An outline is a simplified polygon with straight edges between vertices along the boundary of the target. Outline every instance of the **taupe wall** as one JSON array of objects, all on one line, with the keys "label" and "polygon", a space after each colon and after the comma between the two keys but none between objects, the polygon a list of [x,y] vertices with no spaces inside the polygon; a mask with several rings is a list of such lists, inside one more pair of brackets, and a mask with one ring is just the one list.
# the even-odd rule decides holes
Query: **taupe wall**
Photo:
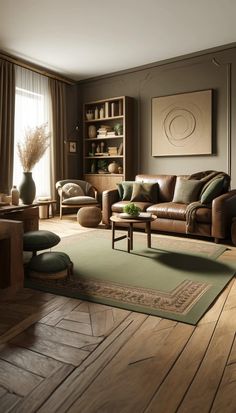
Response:
[{"label": "taupe wall", "polygon": [[[236,158],[236,47],[211,53],[205,53],[162,64],[158,64],[138,69],[82,82],[78,84],[79,103],[116,96],[127,95],[135,98],[135,114],[134,143],[137,153],[137,171],[141,173],[160,173],[187,174],[201,170],[212,169],[220,170],[230,173],[232,177],[232,187],[236,188],[236,165],[233,160]],[[151,99],[155,97],[200,90],[213,89],[213,155],[207,156],[151,157]]]}]

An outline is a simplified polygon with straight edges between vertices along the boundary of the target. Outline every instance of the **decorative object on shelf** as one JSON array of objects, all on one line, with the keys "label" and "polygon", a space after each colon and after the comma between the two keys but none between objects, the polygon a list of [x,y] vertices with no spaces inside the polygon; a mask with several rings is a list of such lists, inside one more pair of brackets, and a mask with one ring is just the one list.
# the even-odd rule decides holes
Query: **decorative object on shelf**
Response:
[{"label": "decorative object on shelf", "polygon": [[121,174],[123,173],[123,167],[122,166],[118,166],[118,173]]},{"label": "decorative object on shelf", "polygon": [[97,134],[96,126],[94,125],[90,125],[88,128],[88,137],[91,138],[96,138]]},{"label": "decorative object on shelf", "polygon": [[109,116],[109,103],[107,102],[105,102],[105,117],[108,118]]},{"label": "decorative object on shelf", "polygon": [[119,146],[118,151],[118,155],[122,155],[123,153],[123,141]]},{"label": "decorative object on shelf", "polygon": [[94,160],[91,164],[91,173],[95,173],[96,171],[96,163]]},{"label": "decorative object on shelf", "polygon": [[108,150],[109,156],[117,156],[117,147],[115,146],[113,147],[108,147]]},{"label": "decorative object on shelf", "polygon": [[73,141],[70,141],[69,144],[69,152],[72,153],[76,153],[77,151],[77,142]]},{"label": "decorative object on shelf", "polygon": [[94,143],[92,143],[91,147],[92,145],[92,156],[94,156],[95,152],[96,144]]},{"label": "decorative object on shelf", "polygon": [[112,161],[108,166],[108,171],[111,173],[118,173],[118,168],[119,166],[116,161]]},{"label": "decorative object on shelf", "polygon": [[118,135],[122,135],[123,131],[123,125],[120,123],[118,123],[114,125],[114,130],[117,136]]},{"label": "decorative object on shelf", "polygon": [[94,115],[96,120],[97,119],[99,118],[99,114],[98,107],[96,107],[95,110]]},{"label": "decorative object on shelf", "polygon": [[102,159],[100,159],[97,164],[98,166],[98,173],[106,173],[108,172],[107,167],[107,161]]},{"label": "decorative object on shelf", "polygon": [[104,109],[103,105],[100,109],[99,113],[100,119],[104,118]]},{"label": "decorative object on shelf", "polygon": [[99,143],[96,148],[96,153],[100,153],[100,148]]},{"label": "decorative object on shelf", "polygon": [[16,186],[17,185],[13,185],[12,189],[11,190],[11,204],[14,205],[19,205],[19,195],[20,195],[18,190]]},{"label": "decorative object on shelf", "polygon": [[123,211],[128,214],[132,216],[132,217],[139,216],[140,214],[141,209],[136,205],[134,203],[130,203],[128,204],[123,207]]},{"label": "decorative object on shelf", "polygon": [[88,110],[86,113],[86,116],[87,120],[92,120],[93,118],[93,111],[92,110]]},{"label": "decorative object on shelf", "polygon": [[101,142],[100,146],[101,144],[101,153],[104,153],[104,144],[105,146],[104,142]]},{"label": "decorative object on shelf", "polygon": [[19,158],[23,168],[23,180],[19,188],[20,193],[20,197],[24,204],[31,204],[35,197],[36,189],[35,184],[32,177],[32,169],[36,164],[42,157],[46,151],[49,146],[49,142],[50,134],[46,130],[48,124],[45,123],[41,125],[34,128],[27,128],[25,132],[24,140],[17,143],[17,149]]}]

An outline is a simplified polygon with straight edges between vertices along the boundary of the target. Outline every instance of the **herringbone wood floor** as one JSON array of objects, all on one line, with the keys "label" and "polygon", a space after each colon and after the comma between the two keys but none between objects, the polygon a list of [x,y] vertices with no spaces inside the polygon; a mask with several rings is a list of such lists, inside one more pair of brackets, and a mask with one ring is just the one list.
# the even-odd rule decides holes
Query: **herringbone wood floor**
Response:
[{"label": "herringbone wood floor", "polygon": [[[0,296],[0,412],[29,412],[122,413],[173,413],[200,413],[236,413],[236,283],[233,279],[213,306],[202,319],[196,327],[160,318],[137,313],[27,289],[23,289],[13,296]],[[54,231],[61,235],[69,235],[81,230],[74,217],[67,217],[60,221],[56,218],[40,222],[40,227]],[[228,261],[236,260],[236,248],[232,247],[223,254]]]}]

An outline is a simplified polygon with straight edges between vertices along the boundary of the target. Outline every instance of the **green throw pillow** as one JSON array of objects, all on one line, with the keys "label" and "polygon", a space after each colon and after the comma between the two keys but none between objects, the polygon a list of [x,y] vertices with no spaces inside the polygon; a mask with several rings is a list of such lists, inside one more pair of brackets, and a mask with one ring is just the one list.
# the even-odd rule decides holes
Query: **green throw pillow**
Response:
[{"label": "green throw pillow", "polygon": [[132,203],[133,201],[142,202],[147,202],[156,203],[157,201],[157,197],[158,185],[157,183],[153,183],[135,182],[133,185],[133,189],[131,199]]},{"label": "green throw pillow", "polygon": [[202,181],[192,179],[188,180],[184,178],[180,177],[177,177],[177,179],[174,193],[173,202],[180,203],[188,204],[198,200],[199,198],[199,194],[200,190],[203,185]]},{"label": "green throw pillow", "polygon": [[119,198],[122,199],[123,197],[123,188],[122,183],[116,183],[118,192],[119,194]]},{"label": "green throw pillow", "polygon": [[211,203],[213,199],[217,197],[222,194],[224,186],[224,177],[219,177],[221,178],[217,178],[209,184],[202,194],[201,199],[200,198],[201,203]]},{"label": "green throw pillow", "polygon": [[122,200],[130,200],[132,195],[134,181],[123,181],[122,183],[123,191]]}]

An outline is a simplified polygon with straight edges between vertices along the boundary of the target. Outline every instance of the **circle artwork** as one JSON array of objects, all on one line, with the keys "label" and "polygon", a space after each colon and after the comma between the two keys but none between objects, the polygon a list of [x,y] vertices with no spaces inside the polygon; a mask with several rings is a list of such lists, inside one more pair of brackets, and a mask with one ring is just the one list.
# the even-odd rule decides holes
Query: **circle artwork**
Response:
[{"label": "circle artwork", "polygon": [[189,110],[182,108],[175,108],[170,110],[166,116],[163,123],[163,127],[167,138],[170,143],[174,146],[178,146],[179,147],[184,146],[188,143],[192,136],[195,130],[196,126],[196,119],[193,113]]}]

